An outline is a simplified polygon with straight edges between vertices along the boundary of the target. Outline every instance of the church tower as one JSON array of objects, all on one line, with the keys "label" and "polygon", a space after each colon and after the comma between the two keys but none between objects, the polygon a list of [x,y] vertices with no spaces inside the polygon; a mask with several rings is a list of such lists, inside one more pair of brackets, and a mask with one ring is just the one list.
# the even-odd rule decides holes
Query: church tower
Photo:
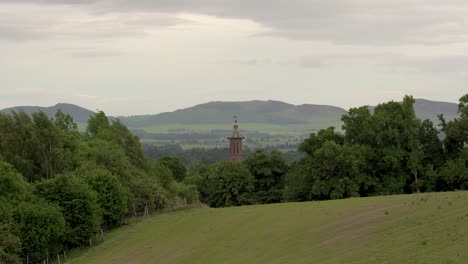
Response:
[{"label": "church tower", "polygon": [[243,154],[242,145],[244,137],[242,136],[238,130],[237,118],[235,115],[235,120],[233,128],[234,128],[231,137],[228,137],[228,138],[230,142],[230,149],[229,160],[233,162],[241,162],[243,159]]}]

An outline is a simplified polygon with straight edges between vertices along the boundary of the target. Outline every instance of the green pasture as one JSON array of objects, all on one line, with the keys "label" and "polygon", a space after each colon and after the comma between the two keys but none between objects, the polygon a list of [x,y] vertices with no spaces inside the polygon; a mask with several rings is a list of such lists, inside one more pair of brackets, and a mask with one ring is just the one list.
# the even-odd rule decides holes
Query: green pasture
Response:
[{"label": "green pasture", "polygon": [[105,242],[94,247],[75,254],[68,263],[80,264],[135,263],[339,263],[468,263],[468,192],[453,192],[358,198],[318,202],[289,203],[266,205],[258,205],[218,209],[202,208],[154,215],[127,226],[119,228],[107,234]]}]

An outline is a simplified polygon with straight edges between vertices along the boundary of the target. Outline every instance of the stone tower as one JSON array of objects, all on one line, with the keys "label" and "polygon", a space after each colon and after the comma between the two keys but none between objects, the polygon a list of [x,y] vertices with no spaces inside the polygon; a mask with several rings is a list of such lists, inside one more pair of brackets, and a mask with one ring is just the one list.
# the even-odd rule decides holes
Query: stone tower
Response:
[{"label": "stone tower", "polygon": [[243,159],[243,152],[242,145],[244,137],[242,136],[238,130],[237,117],[233,117],[235,118],[232,135],[228,138],[230,142],[230,147],[229,160],[233,162],[241,162]]}]

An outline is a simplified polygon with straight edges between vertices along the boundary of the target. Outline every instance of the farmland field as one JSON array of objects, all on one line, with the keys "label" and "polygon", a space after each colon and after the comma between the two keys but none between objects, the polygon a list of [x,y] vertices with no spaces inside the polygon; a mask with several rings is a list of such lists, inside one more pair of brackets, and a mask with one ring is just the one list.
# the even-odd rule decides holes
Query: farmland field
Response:
[{"label": "farmland field", "polygon": [[107,234],[105,242],[92,248],[76,253],[68,263],[255,263],[464,263],[468,258],[468,192],[454,192],[373,197],[317,202],[289,203],[266,205],[258,205],[218,209],[200,208],[156,215],[117,229]]}]

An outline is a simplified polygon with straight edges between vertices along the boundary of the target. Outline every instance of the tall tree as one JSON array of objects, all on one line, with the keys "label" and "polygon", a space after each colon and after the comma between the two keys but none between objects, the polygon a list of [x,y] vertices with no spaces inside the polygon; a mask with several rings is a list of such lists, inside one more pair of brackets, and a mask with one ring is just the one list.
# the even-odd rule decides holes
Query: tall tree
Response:
[{"label": "tall tree", "polygon": [[99,229],[101,222],[100,218],[101,214],[98,202],[98,198],[96,192],[89,187],[83,180],[76,176],[71,174],[57,176],[56,178],[41,182],[36,184],[34,193],[52,203],[59,205],[66,221],[66,230],[65,243],[71,247],[85,245],[88,241]]},{"label": "tall tree", "polygon": [[282,197],[282,191],[284,184],[284,180],[283,178],[287,171],[288,167],[280,152],[274,151],[268,154],[263,150],[258,150],[246,158],[244,162],[255,179],[255,188],[254,190],[256,202],[261,203],[271,203],[280,202]]}]

